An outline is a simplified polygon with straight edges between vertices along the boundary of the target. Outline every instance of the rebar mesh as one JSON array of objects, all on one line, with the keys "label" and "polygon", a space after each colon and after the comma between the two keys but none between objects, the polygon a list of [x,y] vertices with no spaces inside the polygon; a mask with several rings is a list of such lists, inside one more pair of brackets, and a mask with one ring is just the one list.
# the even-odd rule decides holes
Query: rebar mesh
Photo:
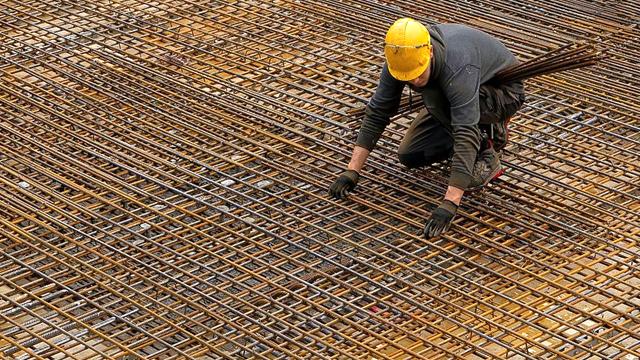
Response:
[{"label": "rebar mesh", "polygon": [[[546,0],[514,1],[249,1],[50,1],[20,0],[0,4],[0,357],[21,359],[250,358],[273,359],[322,358],[349,359],[527,358],[634,359],[640,358],[639,151],[640,88],[638,2]],[[473,25],[499,37],[523,61],[575,40],[597,40],[610,56],[598,66],[527,80],[528,101],[512,122],[511,141],[502,159],[508,173],[480,193],[468,194],[449,233],[430,242],[418,235],[431,210],[438,204],[448,181],[446,165],[408,171],[397,164],[396,148],[415,112],[410,108],[395,117],[369,161],[358,188],[347,201],[330,201],[325,192],[347,161],[361,118],[350,116],[373,94],[382,61],[381,43],[389,23],[408,14],[427,23],[458,22]]]}]

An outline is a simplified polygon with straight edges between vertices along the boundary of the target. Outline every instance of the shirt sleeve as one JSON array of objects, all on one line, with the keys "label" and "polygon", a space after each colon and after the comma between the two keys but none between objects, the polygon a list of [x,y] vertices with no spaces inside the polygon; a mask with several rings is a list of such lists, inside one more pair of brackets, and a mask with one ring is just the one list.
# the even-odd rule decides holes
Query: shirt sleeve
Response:
[{"label": "shirt sleeve", "polygon": [[481,136],[478,124],[480,116],[479,101],[480,69],[473,65],[467,65],[456,73],[446,85],[444,91],[450,103],[451,123],[453,131],[454,147],[449,185],[462,189],[466,189],[471,181],[474,167],[481,140]]},{"label": "shirt sleeve", "polygon": [[472,179],[473,170],[480,145],[481,134],[478,125],[458,125],[453,127],[454,149],[452,160],[451,173],[449,181],[449,185],[464,190],[468,187]]},{"label": "shirt sleeve", "polygon": [[366,106],[364,118],[355,144],[371,151],[375,146],[383,131],[390,122],[390,118],[397,113],[399,106],[404,83],[393,78],[389,72],[385,63],[380,76],[379,83],[375,93]]}]

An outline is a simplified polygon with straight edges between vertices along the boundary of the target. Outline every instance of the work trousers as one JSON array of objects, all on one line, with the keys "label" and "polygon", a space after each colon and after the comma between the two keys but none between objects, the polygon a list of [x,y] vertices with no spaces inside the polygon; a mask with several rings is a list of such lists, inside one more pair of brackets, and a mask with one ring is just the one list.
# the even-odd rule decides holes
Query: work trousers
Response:
[{"label": "work trousers", "polygon": [[[404,137],[398,149],[399,162],[410,168],[425,166],[448,159],[452,155],[454,143],[451,125],[442,123],[431,116],[430,117],[427,109],[423,109],[411,124]],[[503,148],[507,140],[507,125],[509,120],[520,108],[525,100],[524,90],[522,82],[518,81],[498,87],[486,84],[480,86],[479,93],[480,116],[479,125],[482,134]],[[492,130],[492,124],[502,123],[499,132],[496,126]]]}]

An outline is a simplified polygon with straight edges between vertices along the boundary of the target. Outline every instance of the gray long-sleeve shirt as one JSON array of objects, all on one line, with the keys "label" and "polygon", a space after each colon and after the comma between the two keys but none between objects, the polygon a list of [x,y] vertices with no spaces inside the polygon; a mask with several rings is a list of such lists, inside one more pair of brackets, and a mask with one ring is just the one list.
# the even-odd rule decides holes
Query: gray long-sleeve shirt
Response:
[{"label": "gray long-sleeve shirt", "polygon": [[[422,88],[416,89],[422,96],[422,100],[431,115],[452,131],[454,142],[454,151],[449,185],[466,190],[470,180],[481,139],[478,123],[480,118],[479,91],[480,85],[488,81],[499,71],[517,63],[515,56],[497,39],[483,32],[464,25],[452,24],[441,24],[429,28],[434,52],[434,57],[429,82]],[[385,64],[382,70],[379,83],[375,93],[368,103],[356,145],[372,150],[391,118],[397,112],[405,83],[392,77]]]}]

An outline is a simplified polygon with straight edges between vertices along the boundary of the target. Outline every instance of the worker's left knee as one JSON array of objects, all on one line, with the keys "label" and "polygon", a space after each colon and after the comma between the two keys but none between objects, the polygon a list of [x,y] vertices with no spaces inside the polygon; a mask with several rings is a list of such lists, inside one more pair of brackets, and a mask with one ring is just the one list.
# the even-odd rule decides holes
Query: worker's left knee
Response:
[{"label": "worker's left knee", "polygon": [[489,85],[482,85],[480,89],[480,124],[489,124],[503,122],[512,117],[521,107],[525,100],[524,88],[522,82],[515,82],[513,83],[497,87]]},{"label": "worker's left knee", "polygon": [[506,87],[503,90],[505,97],[503,100],[504,106],[504,115],[505,119],[512,117],[523,105],[526,99],[523,83],[520,80]]}]

